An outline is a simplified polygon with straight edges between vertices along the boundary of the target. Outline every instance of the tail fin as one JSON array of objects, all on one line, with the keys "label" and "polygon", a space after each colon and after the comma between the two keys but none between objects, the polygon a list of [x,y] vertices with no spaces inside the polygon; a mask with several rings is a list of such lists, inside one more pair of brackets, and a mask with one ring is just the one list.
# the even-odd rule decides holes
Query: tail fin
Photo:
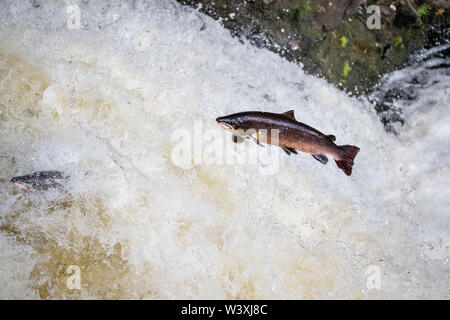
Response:
[{"label": "tail fin", "polygon": [[354,163],[354,159],[359,151],[360,150],[358,147],[349,145],[344,145],[339,147],[344,151],[344,159],[337,161],[336,159],[335,161],[338,167],[343,170],[346,175],[350,176],[352,172],[352,167]]}]

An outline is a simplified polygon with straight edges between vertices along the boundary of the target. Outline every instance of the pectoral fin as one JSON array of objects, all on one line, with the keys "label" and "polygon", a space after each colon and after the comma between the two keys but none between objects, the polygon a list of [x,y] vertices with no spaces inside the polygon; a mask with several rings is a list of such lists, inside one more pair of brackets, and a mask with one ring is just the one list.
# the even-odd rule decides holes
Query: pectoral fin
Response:
[{"label": "pectoral fin", "polygon": [[245,139],[246,138],[233,134],[232,137],[232,141],[235,143],[242,143]]},{"label": "pectoral fin", "polygon": [[312,156],[317,160],[321,162],[323,164],[327,164],[328,160],[328,159],[325,155],[321,154],[313,154]]}]

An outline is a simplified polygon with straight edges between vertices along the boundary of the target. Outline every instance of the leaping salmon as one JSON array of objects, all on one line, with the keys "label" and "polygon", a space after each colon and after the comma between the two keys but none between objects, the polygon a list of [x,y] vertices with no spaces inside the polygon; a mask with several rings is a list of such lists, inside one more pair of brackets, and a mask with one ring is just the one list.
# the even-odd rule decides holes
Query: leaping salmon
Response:
[{"label": "leaping salmon", "polygon": [[38,171],[33,173],[21,176],[14,177],[9,181],[17,187],[24,190],[46,190],[54,188],[62,189],[67,181],[69,176],[59,171]]},{"label": "leaping salmon", "polygon": [[[254,111],[237,113],[215,119],[219,125],[225,129],[231,131],[234,135],[246,138],[253,138],[258,144],[261,142],[271,144],[271,134],[272,130],[278,130],[278,145],[289,155],[292,153],[297,154],[297,150],[310,154],[317,160],[324,164],[328,164],[327,154],[333,157],[338,167],[343,170],[347,177],[351,175],[355,157],[360,150],[358,147],[350,145],[343,145],[339,146],[334,143],[336,139],[334,135],[326,135],[315,129],[307,125],[296,120],[294,114],[294,109],[281,114]],[[267,130],[267,134],[261,134],[261,130]],[[233,135],[233,141],[238,142],[237,138]]]}]

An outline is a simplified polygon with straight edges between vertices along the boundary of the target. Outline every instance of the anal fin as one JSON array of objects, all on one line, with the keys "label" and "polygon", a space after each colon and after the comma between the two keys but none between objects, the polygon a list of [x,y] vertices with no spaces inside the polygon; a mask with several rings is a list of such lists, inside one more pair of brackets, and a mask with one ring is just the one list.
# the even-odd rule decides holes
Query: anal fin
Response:
[{"label": "anal fin", "polygon": [[313,154],[312,156],[317,160],[321,162],[321,163],[325,165],[326,163],[327,165],[328,160],[327,156],[322,154]]}]

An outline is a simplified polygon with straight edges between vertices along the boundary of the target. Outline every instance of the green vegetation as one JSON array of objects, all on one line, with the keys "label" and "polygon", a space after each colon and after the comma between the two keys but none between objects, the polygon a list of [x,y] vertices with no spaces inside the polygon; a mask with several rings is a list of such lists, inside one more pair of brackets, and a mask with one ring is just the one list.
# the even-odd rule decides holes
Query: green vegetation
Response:
[{"label": "green vegetation", "polygon": [[348,42],[348,39],[344,36],[343,35],[340,39],[340,44],[342,48],[345,48]]},{"label": "green vegetation", "polygon": [[394,42],[394,46],[396,46],[396,47],[402,44],[403,40],[404,39],[400,36],[399,36],[395,38]]},{"label": "green vegetation", "polygon": [[347,61],[345,61],[344,66],[342,72],[342,77],[347,78],[349,73],[352,69]]},{"label": "green vegetation", "polygon": [[312,5],[310,0],[307,0],[303,2],[301,7],[302,15],[302,16],[306,17],[310,13],[312,9]]},{"label": "green vegetation", "polygon": [[431,7],[426,3],[423,4],[418,6],[417,11],[418,15],[422,20],[422,17],[428,16],[431,12]]}]

